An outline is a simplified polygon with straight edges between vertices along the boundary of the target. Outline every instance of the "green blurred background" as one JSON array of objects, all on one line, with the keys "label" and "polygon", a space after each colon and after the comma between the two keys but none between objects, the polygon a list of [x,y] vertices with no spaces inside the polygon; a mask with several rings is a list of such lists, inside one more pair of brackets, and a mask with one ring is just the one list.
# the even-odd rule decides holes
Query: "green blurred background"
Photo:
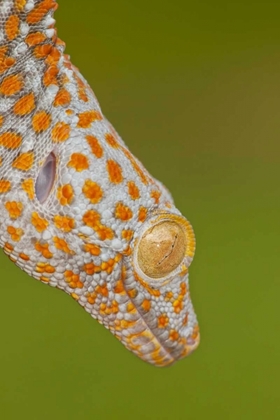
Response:
[{"label": "green blurred background", "polygon": [[161,180],[172,192],[177,205],[193,224],[197,239],[197,251],[190,273],[192,297],[201,326],[201,345],[193,355],[169,368],[161,369],[147,365],[126,350],[114,337],[95,321],[68,296],[29,278],[1,254],[0,276],[1,280],[0,419],[154,419],[280,419],[279,401],[280,353],[279,320],[280,286],[279,277],[279,249],[280,75],[280,61],[279,2],[231,1],[144,0],[140,2],[125,0],[90,1],[86,0],[61,0],[56,17],[60,37],[67,41],[67,51],[93,87],[105,114],[122,136],[129,147],[155,177]]}]

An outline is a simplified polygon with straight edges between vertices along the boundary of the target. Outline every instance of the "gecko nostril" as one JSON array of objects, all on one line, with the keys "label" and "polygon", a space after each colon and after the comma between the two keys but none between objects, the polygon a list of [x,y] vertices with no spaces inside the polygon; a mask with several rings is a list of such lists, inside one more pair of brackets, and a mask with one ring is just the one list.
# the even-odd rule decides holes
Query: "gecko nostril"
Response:
[{"label": "gecko nostril", "polygon": [[35,193],[38,200],[41,204],[45,202],[49,195],[52,189],[54,183],[56,172],[56,158],[55,153],[51,152],[46,159],[38,174],[36,181],[35,188]]}]

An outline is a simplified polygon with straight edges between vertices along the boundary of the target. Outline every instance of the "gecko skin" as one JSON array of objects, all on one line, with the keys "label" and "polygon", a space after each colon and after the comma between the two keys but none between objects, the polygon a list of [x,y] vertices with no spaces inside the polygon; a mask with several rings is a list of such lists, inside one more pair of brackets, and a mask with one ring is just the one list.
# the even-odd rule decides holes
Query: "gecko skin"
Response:
[{"label": "gecko skin", "polygon": [[109,330],[130,350],[143,360],[157,366],[166,366],[191,353],[199,344],[199,330],[189,293],[188,268],[194,255],[195,239],[192,227],[176,208],[168,191],[146,171],[142,165],[129,151],[120,137],[103,115],[96,97],[85,80],[64,52],[65,44],[57,37],[53,15],[57,7],[56,0],[0,0],[0,244],[13,262],[30,275],[43,283],[63,290],[70,295],[89,313]]}]

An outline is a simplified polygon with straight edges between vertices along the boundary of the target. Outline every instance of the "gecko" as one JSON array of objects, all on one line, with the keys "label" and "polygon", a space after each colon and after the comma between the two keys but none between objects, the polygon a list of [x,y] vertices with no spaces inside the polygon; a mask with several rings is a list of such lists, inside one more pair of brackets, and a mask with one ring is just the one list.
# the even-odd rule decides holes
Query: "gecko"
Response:
[{"label": "gecko", "polygon": [[195,251],[195,236],[191,225],[176,207],[168,190],[150,174],[128,148],[104,115],[94,94],[87,82],[65,53],[65,43],[58,37],[53,15],[58,6],[56,0],[0,0],[0,245],[12,261],[29,275],[44,284],[63,290],[82,306],[89,314],[113,334],[128,349],[144,361],[156,366],[167,366],[188,355],[198,346],[200,338],[198,324],[190,296],[188,273]]}]

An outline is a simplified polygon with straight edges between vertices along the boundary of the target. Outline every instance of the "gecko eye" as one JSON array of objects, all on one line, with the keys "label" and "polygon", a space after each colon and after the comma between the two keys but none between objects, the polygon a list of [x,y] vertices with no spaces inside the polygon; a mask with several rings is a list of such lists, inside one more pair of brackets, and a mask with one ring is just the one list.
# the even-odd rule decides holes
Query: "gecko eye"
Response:
[{"label": "gecko eye", "polygon": [[48,156],[40,170],[36,181],[35,188],[35,193],[38,200],[41,204],[45,202],[49,195],[54,183],[56,172],[56,156],[52,151]]},{"label": "gecko eye", "polygon": [[174,215],[167,215],[165,214],[156,219],[151,226],[144,230],[139,240],[136,252],[136,257],[134,263],[142,275],[143,280],[156,287],[169,282],[176,274],[181,273],[189,266],[194,254],[195,244],[194,234],[191,226],[187,220],[180,216]]}]

